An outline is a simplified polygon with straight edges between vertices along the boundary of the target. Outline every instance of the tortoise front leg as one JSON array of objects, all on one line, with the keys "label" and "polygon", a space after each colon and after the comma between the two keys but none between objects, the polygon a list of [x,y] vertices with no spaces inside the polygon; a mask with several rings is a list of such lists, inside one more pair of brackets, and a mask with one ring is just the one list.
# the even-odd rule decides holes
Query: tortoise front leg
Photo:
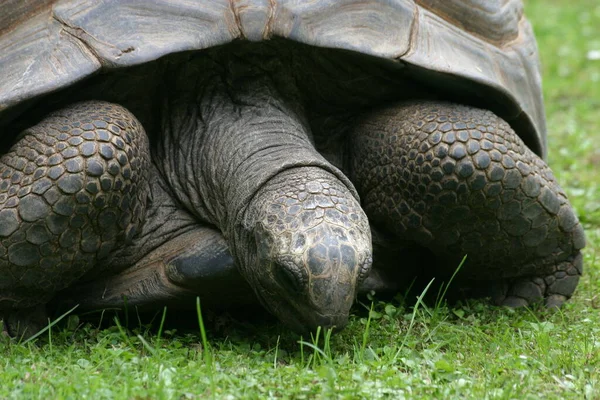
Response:
[{"label": "tortoise front leg", "polygon": [[142,127],[133,115],[121,106],[97,101],[76,104],[51,114],[37,125],[24,131],[9,151],[0,158],[0,312],[9,328],[19,326],[19,332],[35,325],[22,310],[29,309],[34,314],[39,315],[40,306],[48,302],[55,293],[71,284],[101,262],[106,263],[114,250],[131,241],[142,224],[148,192],[147,173],[150,161],[147,139]]},{"label": "tortoise front leg", "polygon": [[[547,306],[559,305],[571,296],[582,272],[582,258],[580,252],[585,243],[583,230],[566,197],[546,164],[528,149],[507,123],[489,111],[442,102],[416,102],[399,104],[360,117],[351,137],[351,178],[358,188],[365,211],[376,230],[387,233],[386,239],[404,247],[414,244],[430,250],[436,257],[436,274],[449,276],[459,264],[465,254],[469,257],[459,276],[480,286],[485,281],[498,283],[488,292],[498,304],[516,306],[525,305],[544,299]],[[400,259],[386,268],[400,268],[402,263]],[[382,267],[375,258],[375,268]]]}]

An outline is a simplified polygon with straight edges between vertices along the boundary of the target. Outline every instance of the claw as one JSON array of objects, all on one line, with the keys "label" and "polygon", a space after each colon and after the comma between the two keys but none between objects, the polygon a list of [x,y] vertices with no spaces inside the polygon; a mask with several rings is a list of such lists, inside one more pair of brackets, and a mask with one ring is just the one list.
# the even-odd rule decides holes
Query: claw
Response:
[{"label": "claw", "polygon": [[564,302],[568,299],[565,295],[554,294],[549,296],[545,299],[545,303],[544,303],[547,308],[557,308],[561,307]]}]

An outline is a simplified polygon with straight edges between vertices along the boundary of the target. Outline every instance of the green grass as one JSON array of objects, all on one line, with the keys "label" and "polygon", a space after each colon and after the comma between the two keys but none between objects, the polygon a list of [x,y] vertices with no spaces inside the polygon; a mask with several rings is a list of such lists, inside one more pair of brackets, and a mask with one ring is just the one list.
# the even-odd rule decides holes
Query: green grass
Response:
[{"label": "green grass", "polygon": [[[20,344],[0,337],[0,398],[167,398],[461,398],[517,399],[546,398],[600,399],[600,297],[597,290],[600,286],[600,187],[596,174],[600,166],[600,62],[595,55],[600,49],[600,6],[596,0],[528,0],[526,9],[537,33],[544,69],[544,79],[550,143],[549,163],[568,194],[586,227],[588,246],[585,252],[586,273],[574,298],[559,312],[499,309],[475,301],[450,309],[441,304],[429,309],[418,302],[416,307],[405,307],[399,301],[377,302],[359,308],[345,331],[332,336],[320,331],[319,337],[299,339],[278,325],[266,322],[253,326],[216,317],[207,323],[208,337],[198,329],[177,332],[162,324],[160,311],[152,330],[138,323],[128,329],[117,323],[103,330],[89,324],[78,324],[75,316],[59,328],[55,326],[36,341]],[[174,312],[167,310],[167,322]]]}]

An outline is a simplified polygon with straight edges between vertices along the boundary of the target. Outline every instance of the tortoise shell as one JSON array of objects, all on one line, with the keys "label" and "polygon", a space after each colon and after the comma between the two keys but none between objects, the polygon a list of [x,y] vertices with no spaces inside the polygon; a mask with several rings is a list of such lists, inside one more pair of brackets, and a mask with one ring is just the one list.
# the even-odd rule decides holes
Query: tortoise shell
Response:
[{"label": "tortoise shell", "polygon": [[263,41],[278,37],[318,47],[344,49],[384,59],[411,69],[415,76],[452,85],[494,100],[492,110],[511,124],[527,145],[541,157],[546,154],[546,130],[537,47],[531,27],[523,14],[523,6],[521,0],[314,0],[220,0],[200,1],[168,0],[6,0],[0,15],[0,72],[0,126],[29,100],[63,89],[96,73],[146,63],[171,53],[209,48],[236,40]]}]

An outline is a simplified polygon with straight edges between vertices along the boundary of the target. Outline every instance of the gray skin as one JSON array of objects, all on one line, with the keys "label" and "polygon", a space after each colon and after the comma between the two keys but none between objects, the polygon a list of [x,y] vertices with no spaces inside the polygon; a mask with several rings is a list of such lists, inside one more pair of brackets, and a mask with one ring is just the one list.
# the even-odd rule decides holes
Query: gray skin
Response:
[{"label": "gray skin", "polygon": [[[396,290],[426,268],[431,275],[449,277],[465,254],[469,257],[459,276],[460,286],[501,304],[520,307],[538,302],[557,307],[572,295],[582,272],[581,248],[586,244],[580,223],[547,165],[523,143],[510,126],[492,112],[427,96],[416,101],[410,91],[392,101],[387,100],[400,84],[384,81],[374,90],[368,82],[345,93],[347,81],[326,76],[310,82],[292,67],[298,61],[276,47],[258,55],[242,47],[240,51],[210,50],[157,70],[165,84],[159,98],[136,97],[138,102],[157,104],[158,116],[140,111],[145,126],[124,106],[95,99],[65,106],[22,133],[0,160],[0,305],[10,335],[35,331],[44,317],[44,305],[56,297],[91,309],[122,304],[122,296],[154,308],[165,302],[202,296],[216,303],[244,303],[256,297],[263,306],[296,332],[312,331],[318,326],[343,328],[358,292],[373,289]],[[434,254],[434,264],[414,263],[404,256],[416,248]]]}]

